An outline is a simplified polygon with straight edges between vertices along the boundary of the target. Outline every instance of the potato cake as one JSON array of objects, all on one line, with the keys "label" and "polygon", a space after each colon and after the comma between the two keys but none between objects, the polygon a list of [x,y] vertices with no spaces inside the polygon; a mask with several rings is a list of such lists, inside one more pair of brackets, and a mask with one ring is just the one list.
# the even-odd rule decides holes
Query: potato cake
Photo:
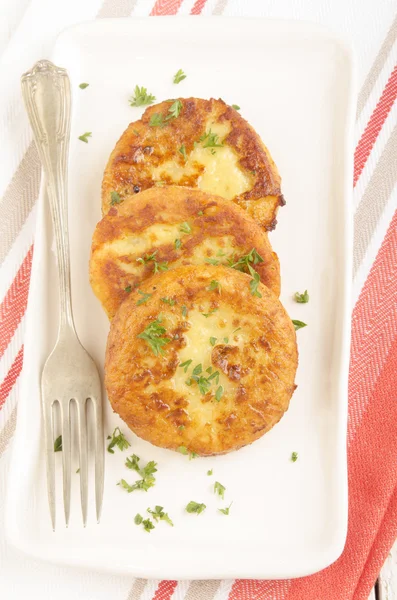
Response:
[{"label": "potato cake", "polygon": [[153,187],[139,194],[126,197],[123,203],[115,204],[97,225],[93,238],[90,265],[90,279],[93,290],[111,319],[119,306],[134,289],[139,287],[143,281],[157,272],[163,272],[183,265],[207,263],[216,265],[225,264],[244,271],[255,270],[263,283],[278,296],[280,289],[280,278],[278,258],[272,250],[267,235],[246,212],[230,201],[190,188],[172,186],[163,188]]},{"label": "potato cake", "polygon": [[284,308],[274,294],[260,282],[253,288],[250,275],[223,266],[195,265],[172,270],[154,276],[142,284],[141,293],[134,291],[122,305],[111,323],[105,362],[105,383],[111,406],[138,436],[158,446],[176,450],[181,447],[202,456],[229,452],[251,443],[268,431],[278,422],[288,408],[295,386],[294,382],[298,359],[295,329]]},{"label": "potato cake", "polygon": [[267,230],[275,229],[278,206],[285,204],[280,187],[280,177],[268,150],[256,132],[235,109],[225,104],[222,100],[190,98],[170,100],[148,107],[140,120],[130,124],[117,143],[106,166],[102,186],[102,208],[105,215],[116,199],[121,202],[132,194],[141,192],[155,185],[174,185],[196,187],[206,192],[218,195],[235,202],[252,216],[256,222]]}]

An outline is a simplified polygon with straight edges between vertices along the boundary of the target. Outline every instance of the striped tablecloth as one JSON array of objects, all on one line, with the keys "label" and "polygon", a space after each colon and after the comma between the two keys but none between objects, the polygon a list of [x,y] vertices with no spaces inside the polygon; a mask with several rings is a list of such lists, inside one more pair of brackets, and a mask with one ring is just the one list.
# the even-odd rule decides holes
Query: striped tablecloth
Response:
[{"label": "striped tablecloth", "polygon": [[[18,600],[26,597],[43,600],[69,600],[71,596],[84,600],[227,600],[366,600],[378,573],[397,535],[397,122],[397,25],[396,0],[191,0],[1,0],[0,22],[4,33],[0,40],[0,69],[2,86],[0,109],[1,152],[0,183],[0,411],[0,595],[5,600]],[[20,95],[20,75],[38,59],[49,57],[56,34],[68,25],[93,18],[155,15],[206,15],[259,16],[302,19],[321,23],[352,40],[357,52],[360,93],[358,99],[354,180],[354,299],[349,399],[349,423],[348,444],[350,500],[348,541],[342,557],[331,567],[314,576],[294,581],[217,581],[201,582],[149,581],[48,565],[21,555],[5,543],[1,521],[10,451],[16,418],[19,378],[23,362],[24,317],[26,308],[34,240],[35,207],[40,181],[40,167]]]}]

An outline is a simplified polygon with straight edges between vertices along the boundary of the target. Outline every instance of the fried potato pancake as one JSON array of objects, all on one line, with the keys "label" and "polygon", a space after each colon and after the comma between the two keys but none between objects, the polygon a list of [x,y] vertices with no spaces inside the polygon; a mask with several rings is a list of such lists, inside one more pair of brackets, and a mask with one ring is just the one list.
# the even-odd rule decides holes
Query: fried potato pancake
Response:
[{"label": "fried potato pancake", "polygon": [[280,188],[280,177],[268,150],[254,130],[235,109],[225,104],[222,100],[189,98],[170,100],[148,107],[140,120],[130,124],[117,143],[106,166],[102,186],[102,208],[105,215],[113,203],[156,185],[175,185],[192,187],[233,200],[241,207],[248,211],[255,221],[267,230],[275,229],[277,208],[285,203]]},{"label": "fried potato pancake", "polygon": [[252,294],[249,275],[222,266],[199,265],[182,267],[152,277],[141,286],[146,300],[137,292],[132,292],[112,320],[107,346],[105,366],[105,383],[111,406],[138,436],[158,446],[174,450],[183,447],[202,456],[229,452],[251,443],[268,431],[279,421],[287,409],[295,387],[294,382],[298,359],[294,326],[280,302],[267,287],[259,283],[257,296]]},{"label": "fried potato pancake", "polygon": [[[278,296],[280,291],[280,275],[277,255],[273,252],[266,233],[253,221],[249,215],[235,204],[220,197],[210,195],[195,189],[172,186],[164,188],[152,188],[135,196],[128,196],[123,203],[113,206],[98,224],[93,236],[90,264],[90,279],[93,290],[111,319],[132,290],[140,286],[143,281],[155,273],[185,265],[206,263],[232,265],[239,269],[249,271],[248,264],[257,271],[262,282]],[[241,261],[242,257],[251,254],[251,260]]]}]

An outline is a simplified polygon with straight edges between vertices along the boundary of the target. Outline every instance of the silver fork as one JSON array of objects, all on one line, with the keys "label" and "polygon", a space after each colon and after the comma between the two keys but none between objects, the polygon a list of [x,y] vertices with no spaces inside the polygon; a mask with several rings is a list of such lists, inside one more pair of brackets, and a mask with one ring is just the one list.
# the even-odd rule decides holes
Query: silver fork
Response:
[{"label": "silver fork", "polygon": [[70,512],[71,474],[71,401],[76,405],[80,464],[80,486],[82,514],[85,527],[87,519],[88,486],[87,413],[87,400],[92,401],[95,423],[95,482],[96,516],[99,523],[102,503],[104,476],[104,439],[103,432],[101,382],[96,365],[79,341],[74,326],[71,301],[70,268],[66,182],[70,127],[71,98],[69,78],[65,69],[59,68],[49,61],[43,60],[35,64],[31,71],[24,74],[21,79],[23,97],[46,178],[48,195],[56,243],[60,296],[60,315],[57,341],[43,368],[41,384],[48,492],[48,496],[52,525],[55,531],[56,510],[55,505],[54,420],[54,405],[58,403],[61,417],[64,511],[66,525],[68,527]]}]

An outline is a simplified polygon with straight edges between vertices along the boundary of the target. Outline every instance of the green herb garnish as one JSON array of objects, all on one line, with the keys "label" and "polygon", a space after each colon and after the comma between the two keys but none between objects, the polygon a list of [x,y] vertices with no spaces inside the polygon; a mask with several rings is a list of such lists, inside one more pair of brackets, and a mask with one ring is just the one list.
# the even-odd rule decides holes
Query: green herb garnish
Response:
[{"label": "green herb garnish", "polygon": [[148,324],[142,333],[137,336],[139,338],[144,340],[149,346],[153,352],[157,356],[166,354],[162,346],[164,346],[171,341],[168,337],[163,337],[167,330],[161,325],[161,319],[159,316],[157,319]]},{"label": "green herb garnish", "polygon": [[113,449],[115,446],[119,448],[120,452],[126,449],[131,445],[128,441],[125,436],[121,431],[119,427],[116,427],[112,435],[107,437],[108,440],[111,440],[107,448],[108,452],[114,454],[114,450]]},{"label": "green herb garnish", "polygon": [[191,229],[190,225],[187,222],[183,222],[180,226],[179,231],[180,231],[187,234],[191,233]]},{"label": "green herb garnish", "polygon": [[216,401],[219,402],[223,396],[224,390],[223,386],[219,386],[216,391],[215,396]]},{"label": "green herb garnish", "polygon": [[201,313],[204,317],[208,318],[208,317],[213,315],[218,309],[219,308],[215,308],[211,310],[207,313]]},{"label": "green herb garnish", "polygon": [[130,285],[125,288],[124,289],[125,292],[130,293],[132,290],[132,286]]},{"label": "green herb garnish", "polygon": [[184,368],[184,372],[186,373],[188,368],[192,362],[192,359],[190,359],[184,362],[179,365],[180,368]]},{"label": "green herb garnish", "polygon": [[121,480],[119,484],[130,493],[138,489],[146,491],[155,485],[156,480],[153,474],[157,472],[157,463],[154,461],[149,461],[144,468],[140,468],[139,463],[141,458],[134,454],[130,457],[126,459],[125,466],[130,469],[136,471],[140,475],[142,479],[137,481],[133,485],[128,484],[125,480]]},{"label": "green herb garnish", "polygon": [[226,489],[222,484],[217,481],[216,481],[214,485],[214,493],[219,495],[223,500],[224,498],[224,494]]},{"label": "green herb garnish", "polygon": [[220,261],[216,259],[208,258],[206,258],[205,261],[207,263],[215,266],[219,265]]},{"label": "green herb garnish", "polygon": [[250,284],[250,290],[252,295],[257,297],[262,298],[262,294],[258,291],[258,287],[260,283],[260,277],[258,273],[254,272],[253,278],[251,279]]},{"label": "green herb garnish", "polygon": [[240,110],[240,106],[236,105],[237,104],[232,104],[232,108],[233,108],[238,111]]},{"label": "green herb garnish", "polygon": [[296,462],[298,459],[298,453],[296,452],[292,452],[291,456],[291,460],[292,462]]},{"label": "green herb garnish", "polygon": [[172,521],[169,517],[167,513],[165,513],[162,506],[158,506],[157,504],[153,510],[149,508],[146,511],[152,515],[156,522],[162,520],[166,522],[171,526],[175,526],[174,525]]},{"label": "green herb garnish", "polygon": [[221,284],[216,280],[212,280],[208,288],[209,291],[213,291],[217,290],[221,291]]},{"label": "green herb garnish", "polygon": [[111,203],[110,203],[112,206],[116,204],[118,204],[122,202],[122,200],[120,196],[116,191],[112,191],[110,195],[111,195]]},{"label": "green herb garnish", "polygon": [[307,290],[304,290],[306,291],[302,294],[301,294],[298,292],[295,293],[294,297],[297,303],[307,303],[309,300],[309,295]]},{"label": "green herb garnish", "polygon": [[211,346],[215,346],[217,339],[216,337],[210,337],[209,341],[210,341]]},{"label": "green herb garnish", "polygon": [[207,471],[207,476],[212,476],[213,474],[213,469]]},{"label": "green herb garnish", "polygon": [[182,316],[186,317],[187,313],[187,308],[184,304],[182,307]]},{"label": "green herb garnish", "polygon": [[136,261],[141,264],[145,265],[150,262],[153,262],[154,267],[154,271],[152,272],[156,273],[160,271],[164,271],[168,270],[168,262],[166,261],[160,263],[156,260],[157,250],[150,254],[146,254],[142,257],[137,258]]},{"label": "green herb garnish", "polygon": [[57,437],[54,442],[54,452],[57,452],[62,451],[62,435],[61,435]]},{"label": "green herb garnish", "polygon": [[161,301],[171,306],[174,306],[176,303],[177,302],[173,299],[168,297],[163,297],[162,296]]},{"label": "green herb garnish", "polygon": [[174,244],[176,250],[179,250],[181,247],[181,240],[179,239],[175,239]]},{"label": "green herb garnish", "polygon": [[222,509],[218,509],[219,511],[220,512],[225,515],[229,515],[230,508],[232,504],[232,503],[227,507]]},{"label": "green herb garnish", "polygon": [[81,89],[85,89],[90,85],[87,83],[81,83],[80,85],[79,83],[79,88]]},{"label": "green herb garnish", "polygon": [[210,128],[210,130],[200,137],[199,141],[204,143],[202,144],[204,148],[223,147],[223,143],[219,143],[219,136],[215,133],[213,133]]},{"label": "green herb garnish", "polygon": [[192,375],[195,376],[200,375],[200,374],[202,371],[202,364],[198,364],[193,370]]},{"label": "green herb garnish", "polygon": [[167,124],[163,121],[163,116],[159,113],[154,113],[151,117],[149,122],[149,126],[154,127],[158,126],[163,127]]},{"label": "green herb garnish", "polygon": [[170,107],[168,111],[169,115],[169,116],[166,117],[166,120],[177,118],[181,112],[183,106],[181,101],[180,100],[176,100]]},{"label": "green herb garnish", "polygon": [[292,322],[295,328],[295,330],[299,330],[299,329],[307,326],[307,324],[299,320],[292,320]]},{"label": "green herb garnish", "polygon": [[199,514],[203,512],[206,508],[206,505],[202,503],[198,503],[194,501],[190,501],[186,507],[186,511],[189,513],[194,513]]},{"label": "green herb garnish", "polygon": [[187,158],[187,157],[185,145],[183,144],[179,149],[178,151],[183,157],[186,162]]},{"label": "green herb garnish", "polygon": [[147,88],[136,85],[134,90],[134,94],[129,100],[130,105],[136,107],[153,104],[156,99],[155,96],[147,92]]},{"label": "green herb garnish", "polygon": [[134,522],[136,525],[140,525],[142,523],[143,519],[143,518],[139,513],[135,516],[134,521]]},{"label": "green herb garnish", "polygon": [[179,83],[187,77],[185,73],[184,73],[182,69],[179,69],[175,75],[174,74],[173,82],[174,84],[178,84]]},{"label": "green herb garnish", "polygon": [[135,305],[139,306],[146,303],[151,297],[154,294],[146,293],[145,293],[140,290],[138,290],[138,293],[143,297],[137,301]]},{"label": "green herb garnish", "polygon": [[79,140],[83,142],[88,143],[88,137],[90,137],[92,136],[92,132],[87,132],[78,137]]},{"label": "green herb garnish", "polygon": [[142,522],[145,531],[149,532],[155,528],[151,520],[149,518],[142,521]]}]

